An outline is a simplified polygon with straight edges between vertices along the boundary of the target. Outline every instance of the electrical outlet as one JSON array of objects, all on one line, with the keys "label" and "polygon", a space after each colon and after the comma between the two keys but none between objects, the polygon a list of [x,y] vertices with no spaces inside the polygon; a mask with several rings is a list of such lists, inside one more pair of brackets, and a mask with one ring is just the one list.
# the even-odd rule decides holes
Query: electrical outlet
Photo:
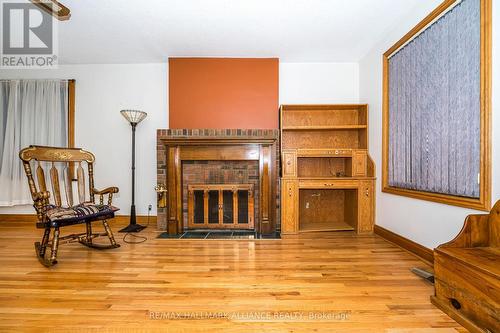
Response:
[{"label": "electrical outlet", "polygon": [[148,211],[151,211],[152,210],[152,206],[150,203],[148,206]]},{"label": "electrical outlet", "polygon": [[307,203],[306,201],[306,209],[309,209],[309,205],[310,206],[308,201]]}]

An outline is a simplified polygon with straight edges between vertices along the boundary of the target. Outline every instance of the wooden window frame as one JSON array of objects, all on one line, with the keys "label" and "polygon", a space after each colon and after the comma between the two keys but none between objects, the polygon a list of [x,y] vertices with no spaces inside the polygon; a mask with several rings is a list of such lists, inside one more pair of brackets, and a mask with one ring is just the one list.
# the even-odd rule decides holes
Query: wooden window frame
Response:
[{"label": "wooden window frame", "polygon": [[480,193],[479,198],[469,198],[452,195],[435,193],[424,191],[406,189],[390,186],[388,182],[389,168],[388,158],[389,146],[389,57],[397,50],[418,34],[456,2],[456,0],[446,0],[433,11],[383,54],[383,145],[382,192],[451,205],[486,211],[490,211],[491,205],[491,52],[492,0],[480,0],[480,28],[481,32],[480,39],[480,176]]},{"label": "wooden window frame", "polygon": [[[75,83],[75,79],[69,79],[68,82],[68,133],[67,131],[68,139],[68,143],[67,141],[68,148],[75,148]],[[74,167],[74,163],[69,163],[69,174],[74,182],[76,178]]]},{"label": "wooden window frame", "polygon": [[75,80],[71,78],[68,82],[68,138],[68,148],[74,148],[75,142]]}]

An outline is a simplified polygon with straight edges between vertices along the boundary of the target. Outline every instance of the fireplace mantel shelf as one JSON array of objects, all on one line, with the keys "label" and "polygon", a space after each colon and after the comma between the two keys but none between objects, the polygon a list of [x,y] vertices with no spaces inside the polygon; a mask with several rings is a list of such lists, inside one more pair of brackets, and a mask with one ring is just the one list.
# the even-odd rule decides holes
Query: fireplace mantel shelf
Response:
[{"label": "fireplace mantel shelf", "polygon": [[166,138],[159,138],[164,144],[189,145],[224,145],[247,144],[274,144],[276,141],[276,139],[264,138],[224,138],[202,137],[170,137]]}]

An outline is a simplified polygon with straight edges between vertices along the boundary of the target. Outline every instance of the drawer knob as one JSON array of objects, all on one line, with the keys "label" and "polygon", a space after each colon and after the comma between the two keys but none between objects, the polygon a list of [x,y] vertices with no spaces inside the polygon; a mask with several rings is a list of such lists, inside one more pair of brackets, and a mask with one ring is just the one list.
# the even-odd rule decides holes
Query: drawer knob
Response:
[{"label": "drawer knob", "polygon": [[456,309],[458,310],[461,309],[461,305],[459,301],[453,298],[451,298],[450,301],[451,305]]}]

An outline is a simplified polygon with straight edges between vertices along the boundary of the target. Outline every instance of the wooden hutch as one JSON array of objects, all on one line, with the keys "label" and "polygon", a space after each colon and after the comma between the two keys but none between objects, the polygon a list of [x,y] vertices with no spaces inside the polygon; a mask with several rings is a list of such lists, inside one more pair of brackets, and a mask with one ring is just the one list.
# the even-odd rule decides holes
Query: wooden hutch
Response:
[{"label": "wooden hutch", "polygon": [[368,153],[368,105],[281,105],[280,110],[281,149],[282,167],[281,200],[282,214],[281,231],[283,235],[304,232],[353,230],[360,234],[373,232],[375,203],[375,166]]}]

